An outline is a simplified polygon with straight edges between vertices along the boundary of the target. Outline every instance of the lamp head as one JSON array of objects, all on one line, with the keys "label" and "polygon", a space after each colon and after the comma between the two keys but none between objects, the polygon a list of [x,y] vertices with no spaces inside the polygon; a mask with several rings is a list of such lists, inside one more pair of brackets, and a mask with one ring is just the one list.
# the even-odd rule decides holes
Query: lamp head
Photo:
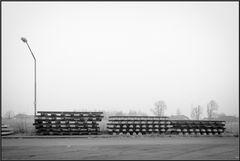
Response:
[{"label": "lamp head", "polygon": [[27,39],[23,37],[21,37],[21,40],[25,43],[27,43]]}]

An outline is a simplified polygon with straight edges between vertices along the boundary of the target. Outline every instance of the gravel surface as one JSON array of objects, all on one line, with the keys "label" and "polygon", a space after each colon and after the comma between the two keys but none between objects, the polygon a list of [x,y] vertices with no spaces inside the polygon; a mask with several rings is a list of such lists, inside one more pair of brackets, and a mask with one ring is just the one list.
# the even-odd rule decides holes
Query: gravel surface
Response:
[{"label": "gravel surface", "polygon": [[37,159],[44,159],[53,160],[66,159],[77,160],[86,159],[105,160],[112,159],[134,159],[138,160],[145,159],[149,160],[154,159],[160,160],[163,159],[214,159],[239,160],[239,137],[121,137],[99,138],[90,138],[30,138],[26,139],[22,138],[16,139],[12,139],[2,138],[2,159],[11,159],[24,160],[28,159],[32,160]]}]

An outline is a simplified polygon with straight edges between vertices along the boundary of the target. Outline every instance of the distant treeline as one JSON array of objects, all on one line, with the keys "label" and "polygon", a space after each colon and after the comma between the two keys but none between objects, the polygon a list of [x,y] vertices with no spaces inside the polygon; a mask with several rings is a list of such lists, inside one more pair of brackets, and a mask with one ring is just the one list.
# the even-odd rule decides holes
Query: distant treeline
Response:
[{"label": "distant treeline", "polygon": [[[140,111],[130,110],[128,112],[124,112],[120,110],[115,110],[117,111],[111,110],[112,111],[102,110],[98,110],[99,113],[99,111],[103,112],[103,116],[104,116],[103,120],[107,120],[109,116],[148,116],[148,114],[144,112]],[[32,115],[28,115],[23,113],[19,113],[15,115],[13,111],[7,111],[4,116],[3,119],[24,119],[24,118],[32,119],[35,117]],[[219,120],[230,121],[234,122],[235,121],[239,121],[239,117],[234,116],[230,116],[223,113],[217,114],[218,113],[214,113],[214,117],[211,118],[211,120]],[[174,115],[169,116],[169,119],[174,120],[190,120],[190,118],[182,114],[179,112],[178,112]],[[72,112],[78,112],[89,111],[89,112],[92,110],[75,110]],[[207,118],[203,118],[200,120],[210,120],[210,119],[206,117]],[[93,112],[97,112],[95,109]],[[152,114],[156,116],[158,115],[154,114]],[[195,119],[193,118],[191,118],[191,119]]]}]

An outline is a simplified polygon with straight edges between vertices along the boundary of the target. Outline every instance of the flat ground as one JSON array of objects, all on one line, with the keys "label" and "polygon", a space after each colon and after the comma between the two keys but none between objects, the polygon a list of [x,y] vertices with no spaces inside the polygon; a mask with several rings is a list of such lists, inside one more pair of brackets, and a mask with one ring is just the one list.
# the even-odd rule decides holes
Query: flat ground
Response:
[{"label": "flat ground", "polygon": [[135,160],[146,159],[148,160],[155,159],[159,160],[164,159],[174,159],[178,160],[185,159],[224,159],[228,160],[232,159],[239,160],[239,137],[182,137],[178,136],[170,137],[143,137],[122,137],[100,138],[50,138],[38,139],[34,138],[28,139],[10,139],[2,138],[2,159],[24,159],[22,160],[31,159],[31,160],[38,159],[46,159],[51,160],[58,159],[74,159],[78,160],[85,159],[105,160],[112,159],[137,159]]}]

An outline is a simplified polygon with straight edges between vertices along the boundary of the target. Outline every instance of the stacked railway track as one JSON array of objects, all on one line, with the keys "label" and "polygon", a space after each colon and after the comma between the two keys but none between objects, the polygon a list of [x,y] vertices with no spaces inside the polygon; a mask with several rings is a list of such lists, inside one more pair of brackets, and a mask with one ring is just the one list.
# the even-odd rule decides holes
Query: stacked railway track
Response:
[{"label": "stacked railway track", "polygon": [[14,134],[14,131],[12,127],[11,129],[8,125],[2,124],[1,129],[1,136],[9,135]]},{"label": "stacked railway track", "polygon": [[109,116],[109,123],[107,124],[107,128],[109,133],[114,135],[118,134],[119,135],[123,134],[132,135],[157,134],[161,134],[192,135],[219,135],[223,133],[225,129],[225,121],[217,121],[195,120],[169,120],[168,117],[148,116]]},{"label": "stacked railway track", "polygon": [[133,135],[137,134],[140,135],[156,133],[164,134],[167,133],[171,133],[172,129],[173,126],[172,126],[170,121],[166,119],[168,118],[167,117],[149,116],[109,116],[109,122],[107,125],[108,131],[109,133],[114,135],[117,134],[124,134]]},{"label": "stacked railway track", "polygon": [[225,130],[225,121],[207,120],[170,120],[172,126],[173,124],[173,129],[172,134],[185,135],[221,135]]},{"label": "stacked railway track", "polygon": [[74,112],[52,111],[38,111],[38,113],[34,121],[33,125],[35,126],[37,136],[38,135],[98,135],[100,132],[99,122],[102,120],[103,116],[102,117],[103,112]]}]

